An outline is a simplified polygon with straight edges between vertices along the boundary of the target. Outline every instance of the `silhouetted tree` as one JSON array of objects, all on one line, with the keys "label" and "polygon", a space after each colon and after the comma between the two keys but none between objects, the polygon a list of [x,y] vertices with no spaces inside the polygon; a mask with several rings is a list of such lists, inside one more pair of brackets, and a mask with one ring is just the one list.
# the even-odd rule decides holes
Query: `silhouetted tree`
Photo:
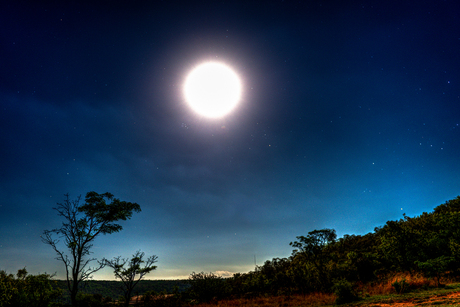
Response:
[{"label": "silhouetted tree", "polygon": [[309,232],[307,236],[301,236],[295,237],[299,240],[292,242],[289,244],[295,248],[292,253],[292,257],[300,259],[299,265],[306,269],[306,276],[311,279],[315,279],[316,280],[312,283],[317,285],[318,289],[316,290],[324,290],[328,288],[330,282],[327,273],[326,265],[330,258],[328,253],[325,251],[327,246],[334,243],[337,236],[334,229],[324,229],[320,230],[316,230]]},{"label": "silhouetted tree", "polygon": [[287,273],[290,265],[290,261],[286,258],[273,258],[272,261],[268,260],[261,266],[256,266],[256,272],[259,276],[259,287],[258,291],[268,293],[274,294],[283,293],[290,293],[292,285],[291,281]]},{"label": "silhouetted tree", "polygon": [[[84,205],[80,205],[80,196],[75,200],[71,201],[68,194],[65,195],[64,203],[58,203],[56,208],[52,208],[65,220],[60,228],[49,230],[45,230],[42,239],[43,242],[50,245],[58,255],[56,259],[60,260],[64,262],[66,271],[67,285],[70,292],[72,305],[76,307],[76,299],[79,283],[89,278],[91,274],[101,269],[106,264],[99,262],[97,267],[89,267],[88,264],[92,261],[97,259],[92,258],[86,259],[85,257],[89,255],[94,239],[99,235],[110,234],[122,230],[122,226],[113,222],[132,218],[133,211],[137,212],[141,211],[140,206],[136,203],[127,202],[114,198],[111,193],[99,194],[95,192],[87,192]],[[53,234],[64,239],[64,244],[70,253],[69,257],[66,253],[58,247],[59,239],[53,238]]]},{"label": "silhouetted tree", "polygon": [[420,233],[417,229],[416,224],[417,220],[404,216],[405,218],[398,221],[388,221],[382,229],[381,232],[381,237],[380,250],[385,258],[392,267],[392,269],[399,271],[412,271],[415,267],[415,261],[420,258]]},{"label": "silhouetted tree", "polygon": [[449,200],[443,204],[442,204],[438,206],[434,209],[434,213],[438,213],[455,212],[460,212],[460,196],[457,196],[455,199]]},{"label": "silhouetted tree", "polygon": [[[145,253],[138,250],[132,257],[131,259],[121,258],[121,256],[116,257],[111,260],[104,259],[105,264],[110,267],[114,270],[115,277],[121,279],[123,283],[124,287],[124,296],[125,300],[124,305],[128,307],[132,292],[134,288],[137,284],[144,276],[157,268],[157,266],[152,265],[157,262],[157,256],[155,255],[149,257],[144,262],[143,258]],[[141,267],[142,263],[145,266]],[[125,264],[127,266],[125,269]]]}]

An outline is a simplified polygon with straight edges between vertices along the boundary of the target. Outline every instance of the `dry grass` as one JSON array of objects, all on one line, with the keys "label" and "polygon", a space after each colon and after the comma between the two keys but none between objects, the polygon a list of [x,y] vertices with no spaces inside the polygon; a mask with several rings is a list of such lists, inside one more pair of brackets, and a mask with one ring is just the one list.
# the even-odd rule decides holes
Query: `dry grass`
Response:
[{"label": "dry grass", "polygon": [[[397,295],[395,289],[392,285],[395,282],[404,280],[407,284],[410,290],[425,288],[435,289],[435,281],[422,276],[421,274],[401,273],[398,273],[381,279],[382,281],[370,284],[358,285],[356,289],[359,295],[365,299],[355,305],[364,306],[385,307],[389,306],[404,307],[421,306],[419,305],[430,306],[438,305],[445,306],[460,306],[460,292],[454,290],[454,293],[445,294],[431,293],[428,289],[428,297],[418,297],[417,294],[413,295]],[[215,301],[208,303],[192,304],[188,307],[293,307],[304,307],[333,306],[336,300],[335,294],[315,293],[311,293],[304,295],[274,296],[227,299]],[[454,280],[442,279],[440,283],[449,284],[454,282]],[[371,299],[368,302],[366,298]]]},{"label": "dry grass", "polygon": [[426,287],[435,285],[435,282],[424,277],[420,274],[402,273],[395,273],[397,274],[379,279],[383,281],[365,285],[361,285],[358,287],[358,291],[372,296],[377,295],[394,294],[396,292],[392,284],[396,282],[400,282],[404,280],[408,284],[411,289]]},{"label": "dry grass", "polygon": [[[405,278],[407,283],[413,286],[423,285],[430,281],[418,275],[404,274],[398,274],[388,278],[386,282],[380,283],[368,288],[375,292],[376,296],[383,295],[380,299],[363,300],[355,303],[344,305],[350,307],[405,307],[426,306],[447,307],[460,306],[460,294],[459,287],[443,290],[433,289],[417,294],[395,295],[391,283]],[[306,307],[333,306],[336,298],[333,294],[312,293],[308,295],[297,295],[269,297],[262,297],[247,299],[236,299],[216,301],[209,303],[203,303],[196,305],[191,305],[191,307],[286,307]],[[393,294],[389,296],[384,294]]]},{"label": "dry grass", "polygon": [[[364,295],[368,295],[372,296],[377,295],[382,295],[395,294],[397,290],[391,285],[396,282],[400,282],[404,280],[408,285],[410,290],[418,289],[423,288],[435,287],[436,283],[434,279],[430,279],[425,277],[419,273],[412,273],[406,272],[404,273],[397,273],[393,275],[389,276],[385,278],[380,278],[381,281],[374,283],[363,285],[358,285],[357,290]],[[444,278],[440,280],[442,284],[448,284],[456,282],[456,280]]]},{"label": "dry grass", "polygon": [[234,299],[217,301],[217,302],[199,304],[199,307],[237,307],[241,306],[246,307],[285,307],[294,306],[303,307],[333,305],[336,298],[334,294],[312,293],[311,294],[303,295],[280,296],[272,297],[261,297],[249,299]]}]

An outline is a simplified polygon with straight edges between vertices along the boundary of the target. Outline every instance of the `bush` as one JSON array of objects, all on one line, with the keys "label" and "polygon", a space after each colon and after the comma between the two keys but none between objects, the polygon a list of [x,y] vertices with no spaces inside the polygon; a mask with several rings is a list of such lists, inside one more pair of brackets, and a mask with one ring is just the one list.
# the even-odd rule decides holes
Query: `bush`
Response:
[{"label": "bush", "polygon": [[339,280],[335,280],[332,288],[337,298],[335,303],[338,304],[342,304],[351,302],[357,300],[358,298],[354,291],[353,292],[353,288],[352,284],[345,279],[337,279]]},{"label": "bush", "polygon": [[32,275],[28,275],[25,268],[18,271],[16,279],[13,274],[8,274],[4,271],[0,271],[0,307],[7,307],[11,306],[18,307],[24,306],[33,307],[46,307],[50,305],[52,301],[56,300],[61,295],[62,290],[58,289],[54,289],[52,284],[51,275],[46,274]]},{"label": "bush", "polygon": [[409,291],[410,287],[410,284],[405,281],[407,280],[403,279],[400,281],[398,280],[392,283],[392,286],[398,294],[401,294]]},{"label": "bush", "polygon": [[189,282],[191,286],[189,290],[192,296],[194,296],[198,301],[203,302],[208,302],[214,299],[220,299],[224,297],[228,294],[227,284],[223,278],[212,273],[203,273],[205,272],[197,273],[193,272],[189,278]]},{"label": "bush", "polygon": [[0,271],[0,307],[9,306],[11,301],[14,294],[14,286],[13,284],[14,280],[14,276],[11,274],[8,275],[4,270]]}]

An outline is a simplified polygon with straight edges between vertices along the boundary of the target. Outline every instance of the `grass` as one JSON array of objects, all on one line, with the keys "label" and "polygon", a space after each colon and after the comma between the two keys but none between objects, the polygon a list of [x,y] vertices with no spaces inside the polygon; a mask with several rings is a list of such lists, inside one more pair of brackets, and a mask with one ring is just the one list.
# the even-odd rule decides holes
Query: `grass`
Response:
[{"label": "grass", "polygon": [[331,294],[315,293],[304,295],[278,296],[273,297],[269,296],[250,299],[236,299],[224,300],[208,303],[204,303],[197,305],[200,307],[237,307],[241,306],[248,307],[291,307],[296,306],[303,307],[326,306],[332,306],[335,300],[335,295]]},{"label": "grass", "polygon": [[[434,306],[439,307],[460,306],[460,295],[455,295],[455,293],[460,293],[460,284],[451,280],[443,279],[442,284],[449,284],[441,288],[435,288],[435,282],[418,274],[400,273],[383,279],[383,281],[377,283],[365,285],[357,285],[356,290],[361,298],[360,300],[352,303],[341,305],[347,307],[374,307],[399,306],[403,307],[418,306]],[[333,306],[336,299],[335,294],[314,293],[304,295],[278,296],[272,297],[268,296],[249,299],[231,299],[199,304],[197,307],[298,307]],[[408,287],[407,292],[397,293],[395,289],[392,285],[396,282],[400,282],[404,280]]]},{"label": "grass", "polygon": [[[449,285],[439,288],[434,287],[436,284],[434,280],[425,278],[421,274],[399,273],[380,280],[384,281],[369,285],[362,285],[358,286],[357,290],[360,294],[361,300],[345,306],[383,306],[393,304],[399,304],[402,306],[457,306],[460,304],[460,297],[452,297],[453,293],[460,292],[460,284],[453,282],[455,280],[443,279],[441,283]],[[398,293],[394,287],[395,283],[402,283],[403,281],[406,286],[405,290]]]},{"label": "grass", "polygon": [[448,306],[453,305],[458,306],[460,303],[460,297],[451,297],[452,294],[460,292],[460,284],[451,284],[442,288],[415,289],[410,292],[401,294],[393,293],[381,294],[368,296],[357,302],[352,303],[344,306],[379,306],[399,303],[402,305],[404,304],[408,306]]},{"label": "grass", "polygon": [[398,273],[385,278],[378,278],[382,281],[366,285],[358,285],[358,291],[365,295],[371,295],[369,296],[392,294],[396,293],[395,287],[392,285],[397,282],[401,283],[403,280],[408,287],[406,290],[409,291],[416,289],[427,289],[435,286],[435,281],[428,279],[420,274],[402,273]]}]

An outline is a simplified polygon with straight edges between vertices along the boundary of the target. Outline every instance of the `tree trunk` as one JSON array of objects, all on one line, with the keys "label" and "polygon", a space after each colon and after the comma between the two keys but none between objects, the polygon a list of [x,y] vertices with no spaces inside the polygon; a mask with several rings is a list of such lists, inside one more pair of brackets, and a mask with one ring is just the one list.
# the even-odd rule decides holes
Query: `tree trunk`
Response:
[{"label": "tree trunk", "polygon": [[127,307],[128,307],[130,302],[131,296],[131,291],[127,291],[125,294],[125,302],[124,306]]},{"label": "tree trunk", "polygon": [[74,307],[76,307],[77,306],[76,297],[77,292],[72,289],[71,296],[71,305]]},{"label": "tree trunk", "polygon": [[78,291],[78,282],[75,281],[75,278],[72,282],[71,299],[71,305],[74,307],[78,306],[77,305],[77,301],[76,298]]},{"label": "tree trunk", "polygon": [[127,285],[126,283],[125,300],[125,307],[127,307],[129,306],[130,298],[131,300],[132,291],[134,287],[133,288],[132,283],[128,283]]}]

